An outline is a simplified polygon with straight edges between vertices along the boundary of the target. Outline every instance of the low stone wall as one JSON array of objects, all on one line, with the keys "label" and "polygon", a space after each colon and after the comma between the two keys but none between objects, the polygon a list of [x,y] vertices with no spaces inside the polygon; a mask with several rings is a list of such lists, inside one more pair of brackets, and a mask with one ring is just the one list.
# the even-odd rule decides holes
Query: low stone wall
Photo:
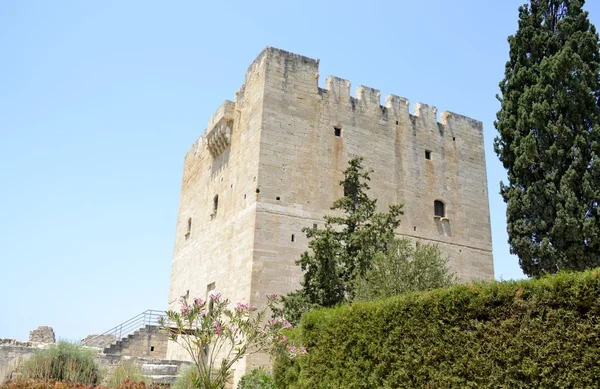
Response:
[{"label": "low stone wall", "polygon": [[43,347],[42,345],[35,345],[30,342],[22,342],[10,339],[0,339],[0,385],[6,379],[11,377],[12,373],[26,360],[31,357],[36,350]]},{"label": "low stone wall", "polygon": [[[94,348],[89,348],[97,352],[96,358],[100,366],[109,374],[124,360],[130,360],[140,367],[143,375],[149,378],[156,383],[171,383],[175,381],[182,368],[190,364],[190,362],[184,361],[177,361],[153,358],[149,358],[128,356],[124,356],[117,354],[103,354],[100,349]],[[8,339],[0,339],[0,384],[13,376],[15,371],[28,359],[33,355],[36,350],[46,348],[47,344],[28,342],[24,342]]]},{"label": "low stone wall", "polygon": [[108,374],[118,367],[119,364],[124,361],[131,361],[141,368],[142,375],[150,379],[155,383],[173,383],[182,369],[191,364],[190,362],[159,359],[138,357],[121,356],[113,354],[98,354],[97,359],[100,365],[106,368]]}]

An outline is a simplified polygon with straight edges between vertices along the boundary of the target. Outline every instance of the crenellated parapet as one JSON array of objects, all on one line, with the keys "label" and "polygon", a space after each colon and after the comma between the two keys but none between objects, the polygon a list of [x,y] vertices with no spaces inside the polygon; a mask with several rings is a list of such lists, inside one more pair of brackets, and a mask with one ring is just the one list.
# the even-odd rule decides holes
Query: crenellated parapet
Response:
[{"label": "crenellated parapet", "polygon": [[448,111],[440,112],[440,120],[438,124],[438,110],[435,106],[418,102],[413,105],[413,113],[410,112],[410,102],[407,98],[391,94],[385,96],[385,103],[381,105],[381,95],[380,90],[362,85],[356,87],[356,98],[351,93],[351,81],[334,76],[328,76],[325,82],[325,88],[320,90],[320,94],[333,103],[350,105],[352,109],[367,114],[379,115],[376,119],[387,121],[395,120],[396,122],[405,121],[410,118],[432,128],[438,128],[443,129],[452,127],[465,126],[482,131],[482,122],[468,117]]}]

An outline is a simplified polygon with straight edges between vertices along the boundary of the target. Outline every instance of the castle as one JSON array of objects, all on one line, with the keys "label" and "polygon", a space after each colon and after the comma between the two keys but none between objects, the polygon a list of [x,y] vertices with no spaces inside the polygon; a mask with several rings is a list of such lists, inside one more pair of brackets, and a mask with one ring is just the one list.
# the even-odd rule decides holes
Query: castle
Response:
[{"label": "castle", "polygon": [[[320,61],[267,46],[249,67],[244,84],[236,94],[235,101],[225,101],[210,119],[204,133],[185,155],[168,308],[178,309],[177,298],[188,290],[191,296],[205,296],[213,290],[221,292],[233,301],[247,301],[258,306],[264,306],[266,292],[283,294],[298,289],[302,274],[295,262],[309,243],[301,231],[303,227],[321,225],[334,200],[344,195],[339,183],[348,160],[362,155],[366,167],[372,169],[370,196],[378,199],[378,206],[386,210],[388,204],[404,203],[404,214],[397,234],[439,244],[442,252],[450,258],[450,265],[462,280],[493,279],[492,245],[482,122],[450,112],[442,112],[438,123],[436,107],[416,103],[410,115],[408,99],[389,94],[381,106],[379,90],[358,85],[355,97],[351,96],[349,81],[330,76],[326,80],[324,89],[318,86]],[[166,352],[170,359],[186,358],[174,344]],[[235,368],[245,370],[248,360]]]}]

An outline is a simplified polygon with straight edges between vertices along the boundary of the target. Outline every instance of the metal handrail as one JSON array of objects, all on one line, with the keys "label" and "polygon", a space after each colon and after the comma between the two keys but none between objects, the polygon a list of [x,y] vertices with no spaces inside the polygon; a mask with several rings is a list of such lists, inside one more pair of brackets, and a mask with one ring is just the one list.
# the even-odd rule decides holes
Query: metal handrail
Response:
[{"label": "metal handrail", "polygon": [[108,335],[114,335],[114,340],[119,340],[135,331],[148,325],[158,326],[158,318],[165,315],[165,311],[153,310],[147,310],[125,321],[101,334],[100,334],[80,342],[84,345],[88,344],[95,340]]}]

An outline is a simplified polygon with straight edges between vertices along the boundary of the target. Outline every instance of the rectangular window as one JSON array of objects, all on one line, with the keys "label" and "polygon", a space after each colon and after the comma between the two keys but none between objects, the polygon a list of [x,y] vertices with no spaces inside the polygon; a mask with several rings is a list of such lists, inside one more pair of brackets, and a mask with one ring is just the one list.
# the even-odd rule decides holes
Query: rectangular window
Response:
[{"label": "rectangular window", "polygon": [[427,160],[431,160],[431,151],[429,150],[425,150],[425,157]]}]

